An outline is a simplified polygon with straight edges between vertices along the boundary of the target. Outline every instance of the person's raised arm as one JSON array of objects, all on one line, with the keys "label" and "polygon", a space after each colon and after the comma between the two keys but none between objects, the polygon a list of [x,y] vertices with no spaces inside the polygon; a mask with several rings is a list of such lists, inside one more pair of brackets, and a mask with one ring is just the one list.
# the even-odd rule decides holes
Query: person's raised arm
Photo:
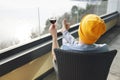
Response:
[{"label": "person's raised arm", "polygon": [[52,51],[53,59],[56,59],[54,50],[55,48],[59,48],[59,45],[57,39],[57,32],[56,25],[55,24],[51,24],[49,28],[49,32],[51,33],[52,37]]},{"label": "person's raised arm", "polygon": [[62,26],[61,31],[63,35],[63,39],[67,41],[64,41],[63,43],[64,45],[64,42],[66,42],[70,44],[75,44],[79,42],[68,32],[68,31],[70,27],[70,26],[69,22],[68,24],[65,18],[62,23]]}]

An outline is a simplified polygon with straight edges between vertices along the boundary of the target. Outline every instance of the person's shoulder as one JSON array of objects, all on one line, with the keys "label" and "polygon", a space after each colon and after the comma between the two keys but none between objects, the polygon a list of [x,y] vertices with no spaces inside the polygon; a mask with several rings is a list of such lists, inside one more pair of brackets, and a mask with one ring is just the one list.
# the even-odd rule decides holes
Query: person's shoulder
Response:
[{"label": "person's shoulder", "polygon": [[104,43],[105,44],[94,44],[95,46],[100,47],[108,47],[108,45]]},{"label": "person's shoulder", "polygon": [[108,45],[104,43],[105,44],[95,44],[101,52],[109,51],[109,49]]}]

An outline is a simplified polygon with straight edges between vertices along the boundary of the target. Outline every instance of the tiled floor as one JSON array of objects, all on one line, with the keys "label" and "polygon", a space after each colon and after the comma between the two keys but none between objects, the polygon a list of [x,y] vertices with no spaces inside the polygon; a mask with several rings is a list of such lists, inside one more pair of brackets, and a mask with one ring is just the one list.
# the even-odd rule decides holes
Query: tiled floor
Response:
[{"label": "tiled floor", "polygon": [[112,42],[110,45],[110,49],[117,49],[118,51],[118,52],[112,64],[109,76],[108,75],[108,80],[120,80],[120,35],[116,36],[116,37]]}]

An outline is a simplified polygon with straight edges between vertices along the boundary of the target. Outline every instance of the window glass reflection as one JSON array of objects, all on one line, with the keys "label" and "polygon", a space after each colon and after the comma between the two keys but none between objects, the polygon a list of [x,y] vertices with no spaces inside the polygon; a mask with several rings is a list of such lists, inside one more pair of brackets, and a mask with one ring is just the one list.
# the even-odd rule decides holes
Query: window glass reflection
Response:
[{"label": "window glass reflection", "polygon": [[42,38],[40,37],[48,33],[48,29],[50,25],[49,18],[52,17],[56,17],[57,20],[56,23],[58,27],[58,29],[60,29],[62,25],[61,24],[63,19],[66,18],[69,23],[70,21],[70,25],[73,25],[80,22],[81,18],[85,15],[91,13],[99,15],[107,14],[108,0],[41,0],[36,0],[32,1],[32,0],[27,1],[29,0],[23,1],[25,0],[21,0],[18,2],[13,2],[12,0],[8,2],[12,4],[11,5],[7,5],[4,1],[4,4],[1,4],[2,8],[0,8],[0,35],[1,39],[0,42],[0,50],[17,44],[24,43],[28,42],[36,38]]}]

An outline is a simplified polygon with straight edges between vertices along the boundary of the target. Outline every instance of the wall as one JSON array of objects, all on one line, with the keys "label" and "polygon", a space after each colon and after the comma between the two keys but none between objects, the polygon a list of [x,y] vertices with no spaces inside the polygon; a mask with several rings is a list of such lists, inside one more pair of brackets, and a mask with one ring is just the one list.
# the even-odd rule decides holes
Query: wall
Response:
[{"label": "wall", "polygon": [[52,64],[52,58],[51,53],[49,53],[47,54],[42,56],[32,61],[27,64],[26,64],[23,66],[16,69],[5,75],[1,77],[0,76],[0,80],[34,80],[41,75],[53,67]]},{"label": "wall", "polygon": [[[108,13],[115,11],[118,11],[120,14],[120,0],[108,0],[107,10],[107,14]],[[118,25],[120,25],[120,17],[119,15]]]}]

